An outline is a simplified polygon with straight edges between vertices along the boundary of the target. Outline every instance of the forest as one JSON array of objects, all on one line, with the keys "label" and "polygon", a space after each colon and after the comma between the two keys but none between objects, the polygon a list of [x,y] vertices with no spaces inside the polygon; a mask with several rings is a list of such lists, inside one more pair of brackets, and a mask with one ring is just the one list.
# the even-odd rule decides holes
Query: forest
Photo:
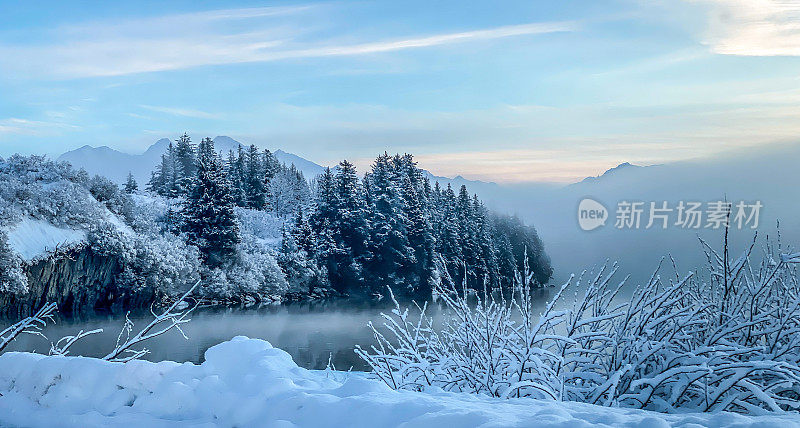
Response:
[{"label": "forest", "polygon": [[147,186],[148,190],[163,197],[183,199],[177,211],[171,211],[166,219],[172,231],[185,234],[188,243],[198,246],[207,265],[220,266],[233,256],[239,239],[234,207],[273,212],[278,216],[290,219],[284,227],[278,261],[290,285],[309,290],[328,287],[340,293],[352,295],[382,295],[389,286],[397,293],[412,296],[430,297],[433,284],[438,282],[461,283],[465,279],[470,286],[477,289],[508,286],[527,257],[539,284],[546,284],[551,274],[549,260],[534,228],[523,224],[518,218],[494,214],[463,185],[457,193],[449,186],[442,188],[438,182],[432,184],[409,154],[389,156],[386,152],[376,158],[370,170],[361,179],[353,165],[346,160],[309,182],[293,167],[280,164],[268,150],[260,151],[254,146],[223,155],[214,150],[212,139],[206,138],[195,148],[186,134],[168,148]]},{"label": "forest", "polygon": [[[235,151],[220,154],[209,137],[196,144],[185,134],[168,147],[147,183],[140,187],[131,175],[121,187],[100,176],[90,177],[85,172],[41,157],[14,156],[3,162],[4,204],[6,229],[39,219],[69,230],[87,230],[87,240],[94,252],[116,258],[122,267],[115,282],[131,290],[152,289],[154,295],[175,296],[199,279],[198,294],[219,302],[241,302],[343,295],[365,297],[386,295],[389,286],[396,295],[427,299],[437,284],[465,284],[479,291],[509,287],[516,272],[528,263],[539,287],[547,283],[553,270],[535,229],[515,217],[494,213],[464,186],[457,190],[429,180],[410,155],[379,154],[363,177],[347,159],[308,181],[295,167],[278,162],[269,150],[241,146]],[[17,260],[5,237],[0,234],[4,262],[10,267],[0,289],[25,294],[24,260]]]}]

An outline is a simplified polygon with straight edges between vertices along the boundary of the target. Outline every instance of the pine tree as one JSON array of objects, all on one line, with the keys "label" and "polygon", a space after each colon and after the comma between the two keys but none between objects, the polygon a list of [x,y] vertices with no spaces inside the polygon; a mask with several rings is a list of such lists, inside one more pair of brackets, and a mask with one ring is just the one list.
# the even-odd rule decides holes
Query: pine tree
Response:
[{"label": "pine tree", "polygon": [[196,178],[196,165],[195,150],[190,138],[185,132],[176,142],[174,153],[174,170],[175,180],[174,178],[175,187],[174,191],[176,195],[181,196],[188,194],[193,185],[192,181]]},{"label": "pine tree", "polygon": [[463,265],[463,255],[459,235],[459,219],[456,213],[456,197],[449,183],[447,189],[442,192],[440,210],[442,218],[438,231],[437,251],[444,257],[448,271],[456,283],[460,284],[463,279],[464,272]]},{"label": "pine tree", "polygon": [[301,206],[298,210],[292,230],[292,234],[294,239],[297,244],[298,248],[306,252],[307,254],[312,255],[316,253],[316,246],[314,233]]},{"label": "pine tree", "polygon": [[268,211],[276,209],[275,208],[272,203],[273,199],[272,190],[272,182],[278,169],[278,163],[272,154],[268,149],[265,149],[262,156],[263,180],[264,204],[263,209]]},{"label": "pine tree", "polygon": [[438,182],[433,185],[417,166],[410,154],[389,156],[386,152],[377,158],[370,171],[360,181],[353,165],[346,161],[340,163],[335,174],[330,168],[315,179],[313,204],[309,215],[305,212],[306,203],[290,198],[300,192],[291,189],[293,184],[309,187],[295,167],[279,166],[271,182],[276,209],[279,213],[291,207],[296,214],[286,252],[306,253],[308,263],[316,264],[321,277],[326,277],[330,286],[346,293],[384,293],[387,285],[400,295],[424,297],[430,296],[431,284],[445,280],[458,284],[465,279],[470,287],[481,289],[485,283],[489,288],[509,284],[528,252],[536,279],[543,283],[550,277],[551,269],[541,243],[534,229],[525,226],[517,219],[507,219],[489,214],[476,195],[471,196],[463,185],[457,195],[449,184],[444,190]]},{"label": "pine tree", "polygon": [[184,229],[189,243],[197,246],[202,254],[204,262],[211,267],[218,267],[230,259],[235,254],[237,245],[240,241],[238,225],[235,215],[230,185],[222,170],[221,163],[214,149],[212,140],[208,138],[203,140],[198,150],[198,158],[196,171],[197,177],[193,180],[194,184],[184,204],[183,214],[184,218]]},{"label": "pine tree", "polygon": [[226,172],[231,184],[232,199],[233,199],[236,206],[243,207],[246,205],[246,199],[243,180],[243,163],[241,146],[238,147],[238,156],[231,150],[228,157]]},{"label": "pine tree", "polygon": [[372,202],[370,220],[372,233],[370,243],[370,274],[374,276],[370,281],[377,291],[382,293],[386,286],[395,287],[396,291],[407,294],[412,294],[414,285],[407,281],[414,270],[415,260],[413,249],[409,246],[404,205],[400,190],[399,174],[397,161],[399,157],[391,157],[385,153],[376,159],[369,176],[373,200]]},{"label": "pine tree", "polygon": [[415,294],[425,297],[429,297],[431,291],[428,287],[430,275],[433,268],[433,250],[434,240],[431,227],[424,211],[423,200],[409,177],[405,177],[403,183],[403,198],[405,202],[405,217],[407,221],[406,227],[409,246],[413,249],[415,260],[414,272],[416,285]]},{"label": "pine tree", "polygon": [[173,197],[177,196],[176,172],[175,163],[175,150],[171,142],[166,152],[162,154],[160,163],[152,174],[147,186],[149,190],[159,195],[167,197]]},{"label": "pine tree", "polygon": [[133,176],[131,172],[129,172],[124,189],[126,193],[130,194],[136,192],[138,189],[138,185]]},{"label": "pine tree", "polygon": [[248,208],[260,210],[264,209],[266,202],[266,197],[264,173],[264,169],[261,156],[256,146],[251,144],[246,154],[245,186],[246,200],[246,205]]}]

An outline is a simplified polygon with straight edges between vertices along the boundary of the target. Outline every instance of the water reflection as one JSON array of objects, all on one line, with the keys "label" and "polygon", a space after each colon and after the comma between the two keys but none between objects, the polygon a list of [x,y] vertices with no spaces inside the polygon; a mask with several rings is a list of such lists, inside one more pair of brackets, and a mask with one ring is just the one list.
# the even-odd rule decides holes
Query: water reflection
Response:
[{"label": "water reflection", "polygon": [[[356,344],[367,347],[375,342],[368,325],[369,320],[378,325],[383,323],[382,312],[387,313],[391,310],[391,302],[386,299],[379,301],[354,301],[347,298],[312,302],[297,302],[253,308],[200,308],[193,313],[191,322],[182,326],[189,340],[185,340],[174,330],[145,344],[151,352],[144,358],[153,361],[164,360],[202,362],[205,351],[210,347],[238,335],[264,339],[289,353],[299,366],[315,369],[325,369],[330,356],[337,369],[367,370],[366,365],[355,354],[353,350]],[[71,348],[71,355],[102,356],[114,347],[125,316],[96,314],[89,317],[85,316],[68,319],[59,318],[56,324],[46,327],[43,333],[52,340],[84,330],[103,328],[105,332],[82,339]],[[6,351],[20,350],[48,353],[51,342],[41,337],[23,334]],[[153,319],[149,312],[141,311],[130,315],[137,331]],[[535,290],[535,300],[542,307],[549,296],[551,289]],[[428,314],[440,319],[444,309],[439,303],[429,303]],[[0,325],[8,323],[0,321]]]}]

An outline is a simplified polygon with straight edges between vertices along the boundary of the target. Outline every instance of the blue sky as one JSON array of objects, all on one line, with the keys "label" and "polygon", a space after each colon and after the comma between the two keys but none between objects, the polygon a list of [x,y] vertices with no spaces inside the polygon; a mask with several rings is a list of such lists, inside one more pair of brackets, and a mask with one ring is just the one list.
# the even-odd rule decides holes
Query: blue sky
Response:
[{"label": "blue sky", "polygon": [[16,152],[57,154],[84,145],[106,145],[132,153],[140,152],[159,138],[188,132],[196,138],[226,134],[247,143],[290,151],[325,165],[348,157],[363,169],[378,152],[412,152],[423,167],[439,174],[505,182],[534,181],[574,181],[625,161],[648,164],[715,156],[744,147],[760,147],[795,140],[800,130],[800,6],[775,0],[700,0],[665,2],[658,1],[382,2],[348,1],[317,2],[193,1],[153,2],[0,2],[0,156]]}]

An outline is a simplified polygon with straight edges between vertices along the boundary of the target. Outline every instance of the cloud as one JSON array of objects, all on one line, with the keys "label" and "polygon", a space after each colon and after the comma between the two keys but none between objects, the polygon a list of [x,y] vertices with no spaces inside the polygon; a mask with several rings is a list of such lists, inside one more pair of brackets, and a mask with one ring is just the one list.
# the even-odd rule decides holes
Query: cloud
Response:
[{"label": "cloud", "polygon": [[715,53],[729,55],[752,56],[800,56],[800,3],[795,0],[698,0],[710,6],[708,28],[705,35],[704,43],[708,44]]},{"label": "cloud", "polygon": [[571,22],[531,23],[433,35],[415,35],[390,39],[351,41],[345,42],[319,36],[314,31],[329,25],[311,15],[318,7],[301,7],[232,9],[137,19],[120,22],[75,25],[58,28],[51,32],[49,41],[30,44],[0,45],[0,66],[23,76],[42,75],[59,78],[101,77],[183,69],[201,66],[274,61],[291,59],[362,55],[477,41],[576,30],[576,24]]},{"label": "cloud", "polygon": [[162,113],[178,116],[205,119],[219,119],[223,115],[190,109],[170,107],[143,105],[139,105],[139,107],[152,111]]},{"label": "cloud", "polygon": [[81,128],[78,126],[58,122],[40,121],[11,117],[13,118],[0,119],[0,140],[5,136],[16,135],[41,136],[47,136],[58,135],[60,130],[68,129],[75,130]]},{"label": "cloud", "polygon": [[560,23],[536,23],[499,27],[491,29],[446,34],[424,37],[420,37],[397,40],[358,44],[346,46],[336,46],[306,49],[276,53],[275,59],[286,58],[309,57],[344,55],[354,55],[384,52],[406,49],[429,47],[470,41],[495,39],[523,35],[529,35],[569,31],[577,29],[574,23],[562,22]]}]

